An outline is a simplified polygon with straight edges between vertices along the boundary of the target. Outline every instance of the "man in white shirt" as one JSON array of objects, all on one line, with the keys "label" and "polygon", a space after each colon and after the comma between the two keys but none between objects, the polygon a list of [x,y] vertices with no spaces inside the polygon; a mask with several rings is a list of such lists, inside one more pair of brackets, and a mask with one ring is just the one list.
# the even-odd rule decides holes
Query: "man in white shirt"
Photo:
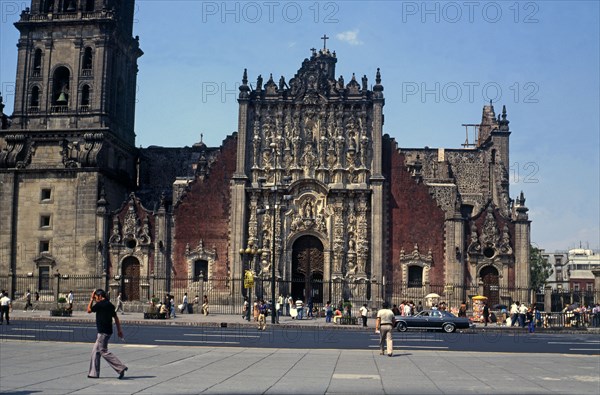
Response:
[{"label": "man in white shirt", "polygon": [[10,325],[9,311],[10,311],[11,304],[11,300],[8,296],[7,292],[6,291],[2,291],[2,296],[0,299],[0,325],[4,324],[3,323],[4,318],[6,318],[7,325]]},{"label": "man in white shirt", "polygon": [[295,303],[296,305],[297,315],[297,319],[300,320],[303,318],[303,310],[304,304],[301,298],[298,298]]},{"label": "man in white shirt", "polygon": [[387,353],[389,357],[393,357],[393,343],[392,332],[394,328],[394,313],[389,308],[389,304],[386,302],[383,303],[383,308],[379,310],[377,314],[376,325],[376,333],[380,333],[380,355],[384,355],[384,342],[385,340]]},{"label": "man in white shirt", "polygon": [[363,304],[359,310],[361,315],[363,327],[367,327],[367,315],[368,313],[367,304]]},{"label": "man in white shirt", "polygon": [[73,310],[74,297],[72,289],[67,296],[67,301],[69,305],[69,310]]},{"label": "man in white shirt", "polygon": [[187,293],[184,293],[183,299],[182,302],[181,313],[183,314],[187,312],[188,306],[188,300]]},{"label": "man in white shirt", "polygon": [[511,326],[513,326],[517,324],[517,322],[519,310],[517,303],[518,302],[514,302],[511,306],[510,310]]},{"label": "man in white shirt", "polygon": [[518,312],[519,312],[518,318],[519,322],[519,326],[523,328],[525,327],[525,320],[528,309],[524,302],[520,304]]}]

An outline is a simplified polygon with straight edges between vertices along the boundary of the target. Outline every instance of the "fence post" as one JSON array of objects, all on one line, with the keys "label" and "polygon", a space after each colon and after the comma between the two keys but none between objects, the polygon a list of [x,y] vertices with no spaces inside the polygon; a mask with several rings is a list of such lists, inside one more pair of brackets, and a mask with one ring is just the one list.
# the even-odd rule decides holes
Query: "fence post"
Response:
[{"label": "fence post", "polygon": [[8,294],[12,301],[13,300],[15,299],[16,285],[16,273],[12,271],[12,268],[9,272],[9,277],[10,281],[8,283],[8,289],[6,290]]},{"label": "fence post", "polygon": [[54,275],[54,280],[53,278],[54,286],[54,299],[55,303],[58,303],[58,299],[60,294],[60,278],[61,276],[59,272],[57,271]]},{"label": "fence post", "polygon": [[594,269],[596,270],[592,270],[592,272],[594,276],[594,303],[600,303],[600,269]]},{"label": "fence post", "polygon": [[551,296],[552,288],[551,286],[545,286],[544,289],[544,311],[547,312],[551,312],[552,306],[551,302],[552,300]]}]

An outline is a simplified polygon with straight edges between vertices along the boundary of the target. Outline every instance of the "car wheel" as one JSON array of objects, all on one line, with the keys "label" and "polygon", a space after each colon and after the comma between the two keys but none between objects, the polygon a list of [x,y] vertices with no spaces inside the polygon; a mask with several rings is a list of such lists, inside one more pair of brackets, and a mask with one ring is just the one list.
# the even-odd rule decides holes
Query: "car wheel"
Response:
[{"label": "car wheel", "polygon": [[446,333],[450,333],[454,332],[456,328],[455,327],[454,325],[450,323],[445,323],[442,328]]},{"label": "car wheel", "polygon": [[397,325],[397,330],[400,332],[404,332],[408,330],[406,323],[402,322],[399,322]]}]

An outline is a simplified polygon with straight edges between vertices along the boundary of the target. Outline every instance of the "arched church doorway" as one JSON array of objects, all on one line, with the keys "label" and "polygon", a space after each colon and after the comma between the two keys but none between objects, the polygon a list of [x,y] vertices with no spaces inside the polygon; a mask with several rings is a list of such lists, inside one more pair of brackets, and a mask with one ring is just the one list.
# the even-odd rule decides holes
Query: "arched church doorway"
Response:
[{"label": "arched church doorway", "polygon": [[314,303],[323,303],[323,245],[317,237],[307,235],[299,237],[294,243],[292,253],[292,296],[294,299],[301,298],[306,303],[311,297]]},{"label": "arched church doorway", "polygon": [[492,266],[487,266],[481,269],[480,275],[483,285],[483,295],[488,298],[488,303],[491,307],[496,304],[499,304],[499,276],[498,272],[496,268]]},{"label": "arched church doorway", "polygon": [[123,260],[122,265],[122,299],[126,301],[140,300],[140,291],[139,287],[140,281],[140,264],[137,258],[133,257],[128,257]]}]

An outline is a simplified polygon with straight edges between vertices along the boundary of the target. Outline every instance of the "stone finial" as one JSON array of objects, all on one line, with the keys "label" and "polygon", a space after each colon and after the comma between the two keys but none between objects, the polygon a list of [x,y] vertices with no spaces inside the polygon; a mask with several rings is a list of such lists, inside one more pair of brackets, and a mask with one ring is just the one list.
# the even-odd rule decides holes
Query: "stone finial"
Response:
[{"label": "stone finial", "polygon": [[248,86],[248,81],[247,70],[245,67],[242,80],[242,85],[239,86],[239,92],[240,90],[239,98],[242,99],[246,99],[249,97],[249,93],[250,89]]},{"label": "stone finial", "polygon": [[376,84],[381,84],[381,77],[380,68],[377,68],[376,77]]}]

